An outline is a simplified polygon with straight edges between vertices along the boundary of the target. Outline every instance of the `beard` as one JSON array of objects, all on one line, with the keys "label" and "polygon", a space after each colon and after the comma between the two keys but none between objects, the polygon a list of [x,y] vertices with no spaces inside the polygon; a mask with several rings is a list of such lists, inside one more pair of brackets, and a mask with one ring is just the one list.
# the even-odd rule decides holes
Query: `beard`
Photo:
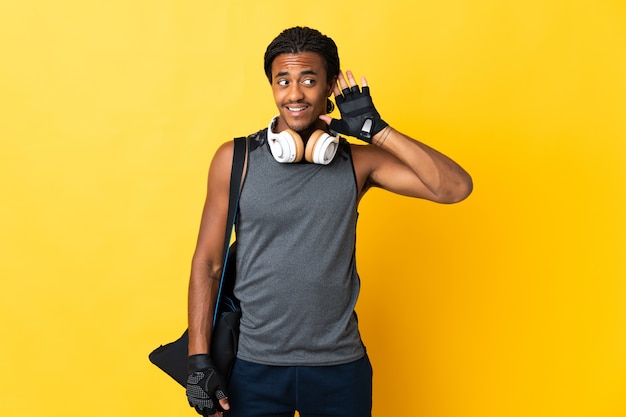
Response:
[{"label": "beard", "polygon": [[303,115],[295,115],[287,110],[281,114],[281,119],[288,128],[296,132],[309,132],[316,129],[325,129],[326,127],[324,122],[318,116],[324,113],[316,112],[313,108],[309,108]]},{"label": "beard", "polygon": [[302,120],[286,120],[286,124],[288,128],[296,132],[300,132],[308,130],[312,127],[313,123],[311,121],[307,120],[308,121]]}]

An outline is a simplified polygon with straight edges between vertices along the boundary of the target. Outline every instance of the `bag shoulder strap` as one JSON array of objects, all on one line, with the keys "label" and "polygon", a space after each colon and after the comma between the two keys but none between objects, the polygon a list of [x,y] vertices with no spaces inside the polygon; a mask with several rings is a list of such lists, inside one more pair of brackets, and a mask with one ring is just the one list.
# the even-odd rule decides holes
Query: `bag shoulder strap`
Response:
[{"label": "bag shoulder strap", "polygon": [[230,181],[228,212],[225,235],[224,250],[225,258],[227,258],[227,253],[232,233],[232,229],[235,223],[242,182],[243,171],[245,163],[246,141],[245,137],[234,138],[234,147],[233,158]]},{"label": "bag shoulder strap", "polygon": [[[224,257],[222,265],[222,271],[216,304],[219,305],[226,270],[226,266],[228,259],[232,232],[236,219],[236,215],[238,208],[239,199],[241,191],[244,166],[245,166],[247,137],[239,137],[234,139],[234,146],[233,159],[231,171],[230,182],[228,210],[224,244]],[[217,319],[218,308],[216,308],[213,322],[214,327]]]}]

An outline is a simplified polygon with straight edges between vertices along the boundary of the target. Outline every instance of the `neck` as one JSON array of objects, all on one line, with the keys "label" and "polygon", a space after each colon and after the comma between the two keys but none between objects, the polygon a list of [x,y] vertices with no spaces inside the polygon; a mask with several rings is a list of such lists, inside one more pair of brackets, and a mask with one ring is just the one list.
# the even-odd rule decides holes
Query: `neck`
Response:
[{"label": "neck", "polygon": [[[318,120],[312,124],[304,129],[294,130],[302,139],[306,143],[313,132],[317,130],[322,130],[328,133],[328,128],[326,124],[322,120]],[[279,118],[274,124],[273,131],[278,132],[284,130],[289,127]]]}]

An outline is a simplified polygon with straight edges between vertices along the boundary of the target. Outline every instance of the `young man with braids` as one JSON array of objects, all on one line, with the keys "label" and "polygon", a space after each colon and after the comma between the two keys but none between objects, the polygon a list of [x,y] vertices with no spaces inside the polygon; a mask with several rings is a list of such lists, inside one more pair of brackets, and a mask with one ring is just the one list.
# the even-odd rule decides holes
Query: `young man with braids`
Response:
[{"label": "young man with braids", "polygon": [[[355,238],[358,201],[370,188],[375,186],[398,194],[450,204],[465,199],[472,191],[471,178],[459,165],[435,150],[395,130],[382,119],[373,104],[365,77],[359,85],[351,71],[341,72],[335,42],[314,29],[297,27],[283,31],[268,47],[265,54],[265,69],[279,113],[266,128],[249,137],[246,174],[241,196],[237,224],[237,274],[235,292],[240,301],[242,312],[238,352],[228,388],[215,370],[209,351],[213,311],[221,272],[233,149],[232,140],[220,146],[210,166],[207,196],[192,265],[189,290],[189,376],[187,391],[189,403],[205,416],[226,414],[232,417],[293,416],[296,409],[301,416],[367,417],[371,415],[372,370],[359,334],[354,308],[360,287],[355,260]],[[327,117],[333,94],[342,118],[338,120]],[[364,140],[364,145],[350,144],[340,134]]]}]

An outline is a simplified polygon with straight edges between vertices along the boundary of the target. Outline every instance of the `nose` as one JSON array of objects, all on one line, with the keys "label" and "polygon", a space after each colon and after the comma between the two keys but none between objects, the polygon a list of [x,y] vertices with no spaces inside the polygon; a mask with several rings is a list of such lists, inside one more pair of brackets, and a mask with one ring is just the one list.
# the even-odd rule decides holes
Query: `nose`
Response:
[{"label": "nose", "polygon": [[290,86],[288,94],[289,100],[294,102],[302,100],[304,97],[303,90],[299,83],[292,83]]}]

